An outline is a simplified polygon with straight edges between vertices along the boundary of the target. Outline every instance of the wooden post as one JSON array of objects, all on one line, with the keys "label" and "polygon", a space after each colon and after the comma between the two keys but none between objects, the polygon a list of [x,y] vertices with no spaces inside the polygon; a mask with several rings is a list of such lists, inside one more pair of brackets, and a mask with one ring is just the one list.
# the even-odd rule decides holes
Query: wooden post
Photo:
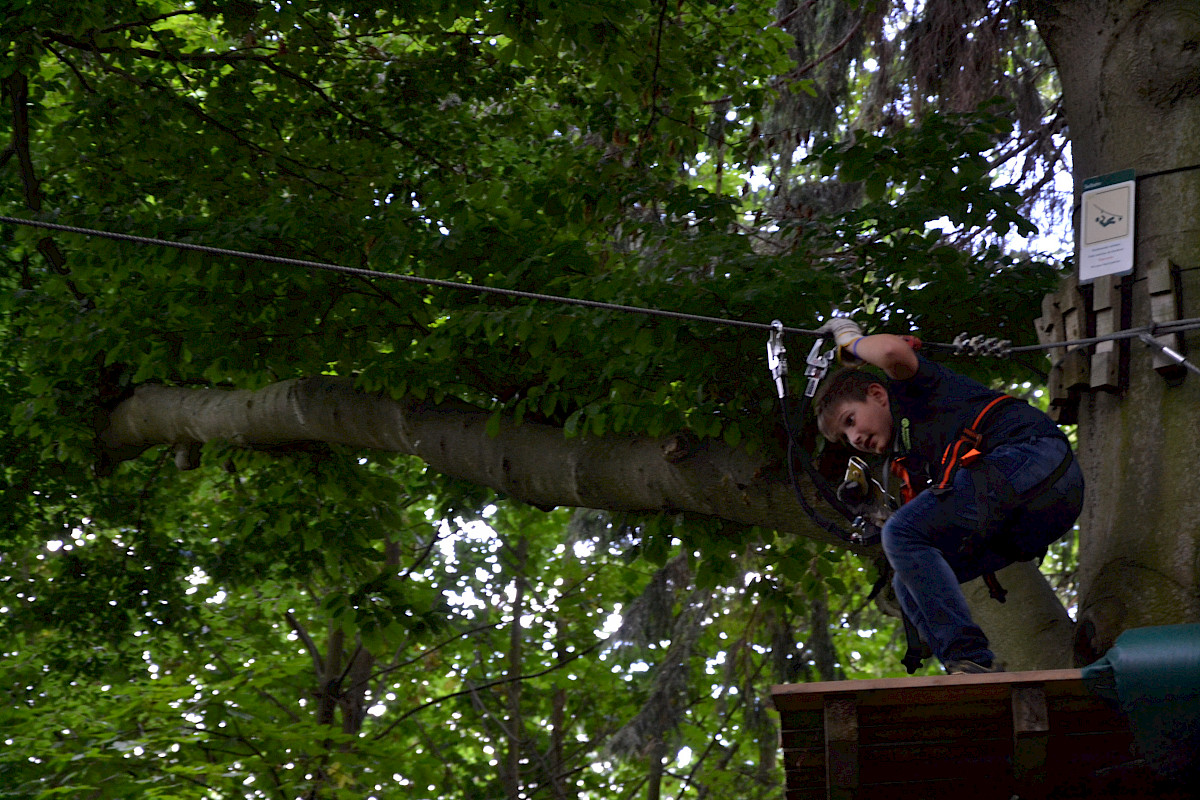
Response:
[{"label": "wooden post", "polygon": [[[1151,319],[1155,324],[1180,320],[1181,298],[1179,290],[1179,269],[1166,258],[1160,258],[1147,271],[1147,287],[1149,292]],[[1153,368],[1172,385],[1180,385],[1187,373],[1187,369],[1156,350],[1153,357]],[[1180,354],[1185,355],[1183,338],[1179,333],[1155,336],[1158,342]]]},{"label": "wooden post", "polygon": [[857,703],[854,697],[842,697],[826,696],[824,700],[824,719],[828,800],[850,800],[855,796],[859,783],[859,755]]}]

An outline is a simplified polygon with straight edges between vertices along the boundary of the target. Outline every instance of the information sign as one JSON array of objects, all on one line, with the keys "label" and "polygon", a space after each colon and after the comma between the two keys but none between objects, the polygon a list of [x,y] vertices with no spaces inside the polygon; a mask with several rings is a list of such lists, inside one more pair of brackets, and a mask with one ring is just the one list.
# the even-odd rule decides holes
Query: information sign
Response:
[{"label": "information sign", "polygon": [[1136,183],[1134,170],[1131,169],[1086,179],[1083,185],[1079,239],[1079,283],[1087,283],[1106,275],[1124,275],[1132,272],[1134,264],[1134,232]]}]

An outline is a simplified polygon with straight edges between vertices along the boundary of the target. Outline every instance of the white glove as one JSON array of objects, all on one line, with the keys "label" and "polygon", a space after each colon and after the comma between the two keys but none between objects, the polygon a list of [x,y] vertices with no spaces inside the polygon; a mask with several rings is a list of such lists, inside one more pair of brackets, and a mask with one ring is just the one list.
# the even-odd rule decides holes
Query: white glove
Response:
[{"label": "white glove", "polygon": [[852,351],[853,344],[864,335],[859,325],[847,317],[833,317],[818,329],[818,333],[824,333],[832,336],[839,349],[839,356],[842,363],[849,365],[862,362]]},{"label": "white glove", "polygon": [[817,333],[825,333],[831,335],[838,346],[847,347],[864,335],[858,324],[846,317],[833,317],[818,329]]}]

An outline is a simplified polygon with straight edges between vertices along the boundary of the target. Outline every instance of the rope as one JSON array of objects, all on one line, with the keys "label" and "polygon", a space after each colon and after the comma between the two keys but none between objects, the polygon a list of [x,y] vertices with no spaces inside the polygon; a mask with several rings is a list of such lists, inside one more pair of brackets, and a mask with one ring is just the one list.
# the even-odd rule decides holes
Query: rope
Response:
[{"label": "rope", "polygon": [[[633,313],[663,318],[764,331],[781,330],[787,333],[812,336],[823,335],[821,331],[789,327],[775,328],[772,324],[692,314],[653,308],[626,305],[394,273],[381,272],[324,262],[229,249],[200,244],[120,233],[0,215],[0,222],[128,242],[265,262],[331,272],[369,279],[389,279],[415,284],[627,313]],[[951,343],[922,342],[925,347],[954,351],[957,355],[975,355],[1006,357],[1012,354],[1089,345],[1107,341],[1184,332],[1200,328],[1200,317],[1125,330],[1102,336],[1060,342],[1012,347],[1009,340],[962,334]]]},{"label": "rope", "polygon": [[[330,272],[371,279],[386,279],[431,286],[598,309],[640,314],[665,318],[766,331],[773,330],[772,324],[692,314],[680,312],[596,301],[394,273],[381,272],[324,262],[291,258],[211,246],[86,228],[0,215],[0,222],[128,242],[280,264]],[[818,331],[784,327],[785,332],[802,335],[820,335]]]}]

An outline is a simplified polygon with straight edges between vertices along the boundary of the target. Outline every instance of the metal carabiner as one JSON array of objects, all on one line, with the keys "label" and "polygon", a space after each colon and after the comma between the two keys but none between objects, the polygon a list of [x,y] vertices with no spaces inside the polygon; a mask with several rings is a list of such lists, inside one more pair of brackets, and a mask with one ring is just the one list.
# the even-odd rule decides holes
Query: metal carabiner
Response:
[{"label": "metal carabiner", "polygon": [[773,320],[771,324],[772,329],[767,344],[767,357],[769,370],[776,384],[778,396],[782,401],[786,396],[786,376],[788,370],[786,356],[786,349],[782,342],[783,326],[781,320]]},{"label": "metal carabiner", "polygon": [[836,346],[822,355],[820,351],[824,340],[819,338],[814,343],[806,360],[805,376],[808,380],[804,396],[811,398],[815,395],[819,383],[825,376],[836,355]]}]

